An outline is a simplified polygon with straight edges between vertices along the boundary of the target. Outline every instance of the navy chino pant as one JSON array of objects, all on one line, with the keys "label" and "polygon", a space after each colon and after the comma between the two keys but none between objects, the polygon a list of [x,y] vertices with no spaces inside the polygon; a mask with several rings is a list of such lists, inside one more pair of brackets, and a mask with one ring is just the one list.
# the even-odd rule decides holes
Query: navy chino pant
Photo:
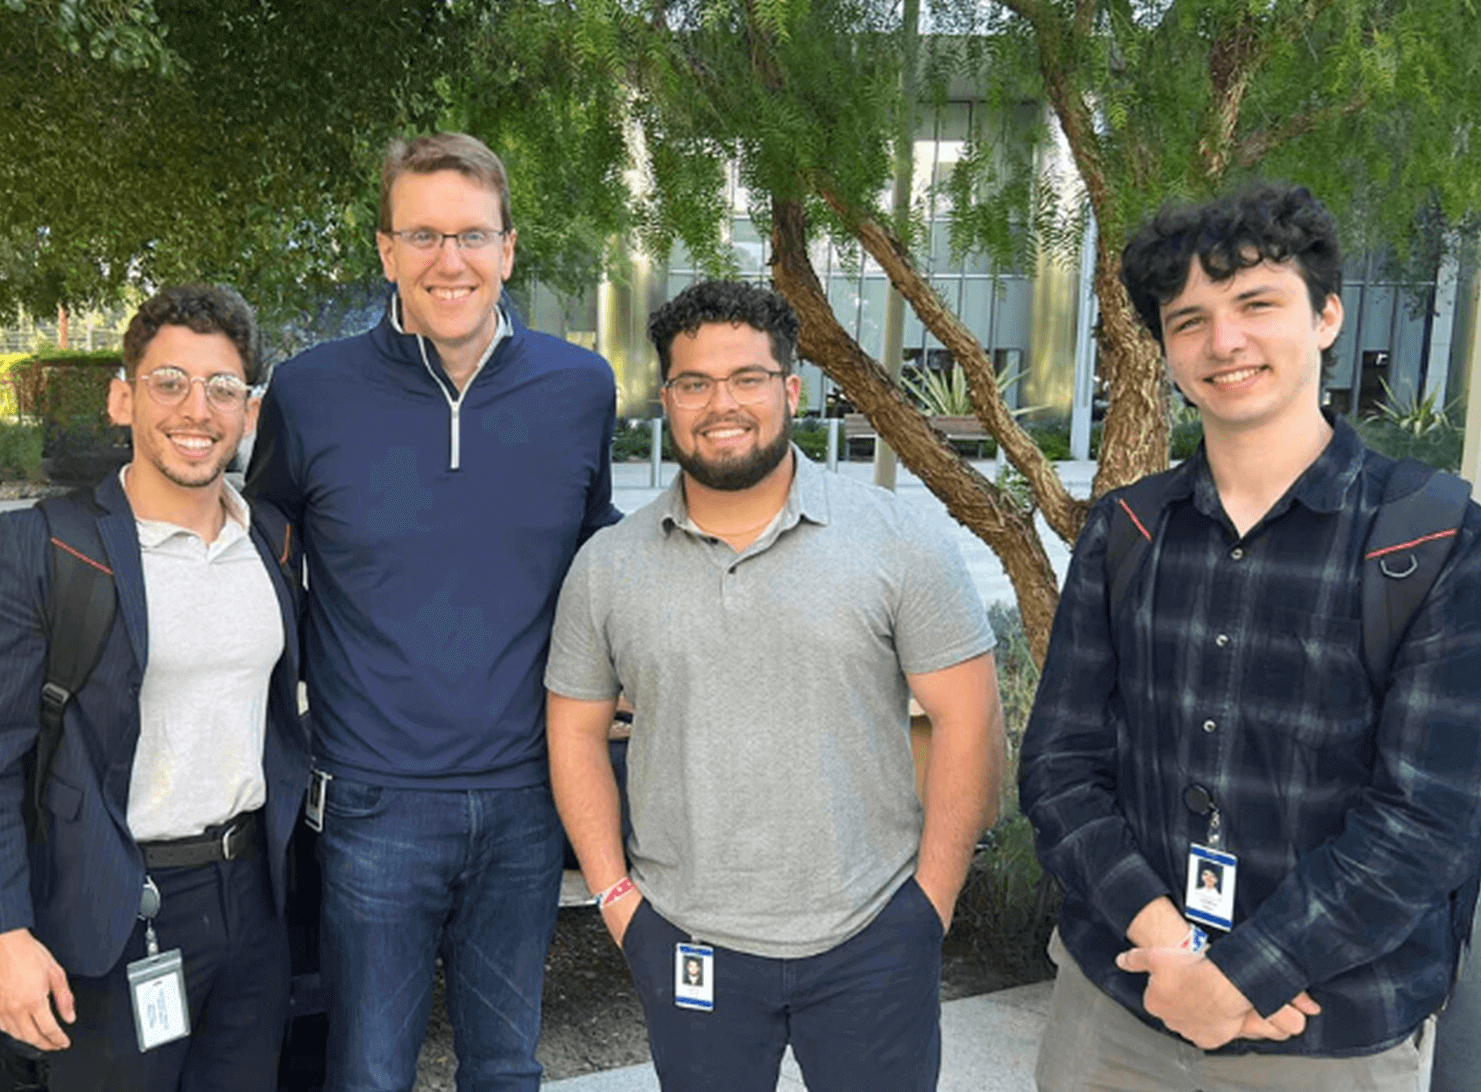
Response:
[{"label": "navy chino pant", "polygon": [[52,1092],[273,1092],[287,1008],[290,977],[285,920],[274,910],[260,826],[257,853],[236,860],[190,868],[159,869],[149,872],[161,892],[161,908],[154,925],[160,950],[182,949],[192,1032],[189,1037],[139,1053],[126,965],[146,955],[144,922],[138,922],[117,964],[102,978],[68,977],[76,1002],[77,1022],[63,1027],[73,1044],[68,1050],[48,1055]]},{"label": "navy chino pant", "polygon": [[822,954],[798,959],[767,958],[714,947],[714,1011],[695,1011],[674,1005],[675,944],[695,939],[662,917],[646,900],[640,904],[622,941],[644,1007],[654,1062],[664,1092],[775,1092],[783,1052],[789,1042],[810,1092],[929,1092],[936,1087],[940,1064],[941,921],[930,901],[911,877],[864,930]]}]

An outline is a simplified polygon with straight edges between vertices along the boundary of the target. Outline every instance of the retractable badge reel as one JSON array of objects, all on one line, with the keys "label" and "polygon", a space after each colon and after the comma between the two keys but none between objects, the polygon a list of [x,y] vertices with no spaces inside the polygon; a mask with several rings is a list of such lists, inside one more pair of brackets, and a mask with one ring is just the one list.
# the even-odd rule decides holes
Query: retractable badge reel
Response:
[{"label": "retractable badge reel", "polygon": [[161,908],[161,896],[151,877],[146,877],[138,917],[145,922],[146,957],[126,966],[140,1053],[190,1035],[189,1012],[183,972],[182,951],[176,948],[161,954],[154,928],[154,919]]},{"label": "retractable badge reel", "polygon": [[1201,786],[1193,785],[1184,794],[1185,805],[1196,814],[1207,817],[1206,844],[1192,844],[1189,851],[1184,910],[1186,917],[1196,924],[1212,927],[1224,931],[1232,929],[1238,861],[1236,856],[1224,850],[1221,815],[1210,793]]}]

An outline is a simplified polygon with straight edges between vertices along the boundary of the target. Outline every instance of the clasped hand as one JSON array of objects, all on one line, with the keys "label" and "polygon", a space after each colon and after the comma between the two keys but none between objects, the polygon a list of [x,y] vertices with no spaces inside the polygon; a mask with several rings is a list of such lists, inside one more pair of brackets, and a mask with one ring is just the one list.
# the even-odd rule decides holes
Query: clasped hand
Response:
[{"label": "clasped hand", "polygon": [[1303,1033],[1308,1017],[1320,1014],[1320,1007],[1305,990],[1268,1018],[1262,1018],[1236,986],[1205,956],[1171,948],[1133,948],[1118,955],[1117,966],[1124,971],[1150,975],[1142,1001],[1147,1011],[1163,1021],[1168,1028],[1204,1050],[1212,1050],[1238,1038],[1282,1041]]}]

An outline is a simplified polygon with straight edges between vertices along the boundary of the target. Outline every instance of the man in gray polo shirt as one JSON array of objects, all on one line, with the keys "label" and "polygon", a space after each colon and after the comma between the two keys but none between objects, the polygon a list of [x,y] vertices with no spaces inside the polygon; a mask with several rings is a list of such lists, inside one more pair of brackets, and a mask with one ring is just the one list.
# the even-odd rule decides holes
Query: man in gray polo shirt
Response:
[{"label": "man in gray polo shirt", "polygon": [[[665,1090],[772,1088],[789,1041],[812,1090],[932,1089],[938,1072],[940,944],[976,838],[994,808],[1002,762],[1001,723],[989,625],[957,552],[892,495],[821,471],[789,444],[800,381],[791,372],[798,320],[779,295],[753,285],[711,281],[691,287],[655,313],[648,329],[661,359],[664,401],[682,474],[660,500],[594,537],[578,555],[562,590],[546,677],[551,773],[558,808],[608,927],[625,951],[645,1007],[654,1059]],[[607,759],[606,734],[619,692],[636,707],[629,757],[630,875],[623,861],[617,791]],[[907,704],[913,693],[934,725],[923,803],[915,793]]]}]

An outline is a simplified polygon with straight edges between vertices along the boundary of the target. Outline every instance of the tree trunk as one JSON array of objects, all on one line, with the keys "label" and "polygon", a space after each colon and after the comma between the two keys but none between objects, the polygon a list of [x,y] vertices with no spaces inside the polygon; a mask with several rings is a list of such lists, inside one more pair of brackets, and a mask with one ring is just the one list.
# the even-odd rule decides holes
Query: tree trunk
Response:
[{"label": "tree trunk", "polygon": [[804,213],[799,202],[773,198],[772,277],[777,290],[789,300],[801,320],[799,352],[825,370],[914,473],[944,502],[950,514],[985,542],[1000,559],[1014,589],[1028,642],[1036,662],[1042,666],[1058,598],[1058,582],[1033,520],[1033,510],[1026,511],[971,466],[906,398],[876,360],[871,359],[838,323],[808,256]]},{"label": "tree trunk", "polygon": [[1095,279],[1100,315],[1098,342],[1110,389],[1093,492],[1095,496],[1166,468],[1169,436],[1162,359],[1159,346],[1140,322],[1119,279],[1119,254],[1110,252],[1104,242],[1098,240]]}]

